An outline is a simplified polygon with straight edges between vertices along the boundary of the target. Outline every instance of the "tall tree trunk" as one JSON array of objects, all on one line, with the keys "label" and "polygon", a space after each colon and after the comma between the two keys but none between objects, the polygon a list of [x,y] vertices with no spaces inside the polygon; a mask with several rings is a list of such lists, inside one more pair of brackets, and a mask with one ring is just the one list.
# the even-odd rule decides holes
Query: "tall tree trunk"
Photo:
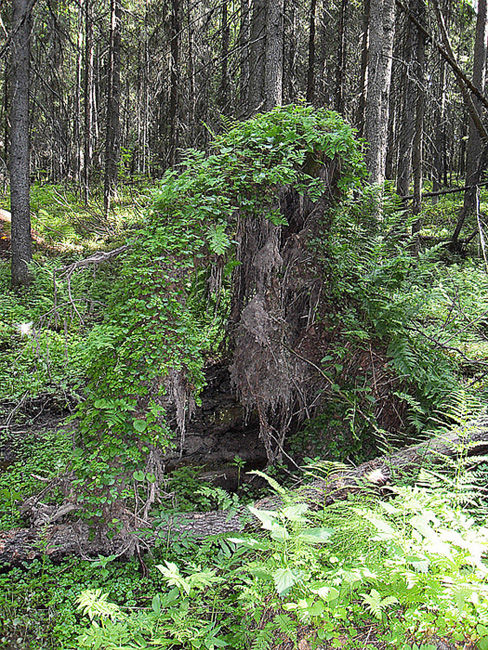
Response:
[{"label": "tall tree trunk", "polygon": [[30,52],[32,21],[32,2],[28,0],[13,0],[13,37],[11,43],[11,73],[10,156],[9,160],[10,174],[11,220],[11,281],[12,287],[28,286],[30,282],[29,264],[32,259],[31,225],[30,214],[30,167],[29,144],[29,86]]},{"label": "tall tree trunk", "polygon": [[247,114],[250,115],[262,108],[264,100],[265,60],[266,18],[266,10],[267,4],[266,0],[253,0],[250,33],[250,74],[247,107]]},{"label": "tall tree trunk", "polygon": [[370,8],[370,0],[364,0],[363,7],[361,51],[360,81],[359,84],[359,100],[357,112],[356,121],[359,136],[362,137],[364,130],[365,108],[367,92],[368,76],[369,42],[369,30]]},{"label": "tall tree trunk", "polygon": [[[415,127],[412,154],[413,186],[413,192],[412,215],[420,215],[422,206],[423,162],[423,130],[425,107],[425,74],[424,70],[425,64],[425,35],[418,31],[417,36],[415,63],[416,92],[415,107]],[[424,0],[415,0],[415,9],[419,18],[423,23],[426,12],[426,9]],[[419,217],[412,226],[412,234],[420,233],[421,223]],[[415,246],[415,250],[418,254],[419,246],[419,241],[416,237]]]},{"label": "tall tree trunk", "polygon": [[187,5],[188,40],[188,71],[189,93],[189,100],[188,115],[190,134],[190,140],[193,144],[195,138],[196,126],[195,111],[196,113],[196,87],[195,64],[195,30],[192,9],[192,3],[188,0]]},{"label": "tall tree trunk", "polygon": [[[436,129],[434,142],[433,183],[433,192],[439,191],[441,184],[446,182],[447,168],[447,157],[446,118],[446,65],[444,60],[440,59],[439,63],[440,67],[440,71],[438,76],[437,99],[435,103],[434,123],[436,124]],[[436,203],[440,197],[434,197],[433,202]]]},{"label": "tall tree trunk", "polygon": [[241,0],[240,5],[240,28],[239,37],[240,59],[239,99],[240,105],[240,114],[245,115],[246,111],[247,94],[249,82],[249,68],[250,64],[249,60],[250,54],[249,42],[250,38],[250,5],[249,0]]},{"label": "tall tree trunk", "polygon": [[335,110],[341,113],[344,111],[344,82],[346,62],[346,19],[348,0],[341,0],[340,10],[338,22],[338,34],[337,57],[335,95]]},{"label": "tall tree trunk", "polygon": [[221,64],[220,104],[221,109],[224,114],[228,111],[229,105],[229,68],[228,64],[230,33],[230,27],[228,19],[228,4],[227,0],[223,0],[221,11],[222,35]]},{"label": "tall tree trunk", "polygon": [[180,0],[172,0],[170,56],[171,65],[170,94],[169,119],[170,136],[169,141],[169,160],[170,166],[174,166],[176,162],[179,139],[178,111],[179,89],[179,77],[180,37],[181,26],[180,13]]},{"label": "tall tree trunk", "polygon": [[307,79],[306,101],[313,104],[315,89],[315,42],[316,22],[316,0],[311,0],[309,19],[309,33],[308,56]]},{"label": "tall tree trunk", "polygon": [[403,70],[401,88],[402,92],[401,96],[400,125],[398,139],[397,174],[397,180],[396,187],[398,195],[402,197],[409,195],[412,167],[412,151],[415,126],[415,108],[416,84],[414,71],[417,29],[407,17],[403,22],[403,37],[401,41],[403,45],[403,56],[400,64]]},{"label": "tall tree trunk", "polygon": [[[483,144],[479,131],[471,118],[469,124],[469,133],[466,154],[466,166],[465,185],[473,187],[465,192],[463,205],[451,243],[455,246],[467,215],[474,213],[476,201],[476,187],[479,182],[484,166],[481,162]],[[473,84],[483,93],[486,77],[487,37],[488,30],[487,0],[478,0],[478,8],[473,66]],[[483,114],[481,102],[474,96],[473,102],[479,114]],[[486,141],[483,146],[488,146]]]},{"label": "tall tree trunk", "polygon": [[369,40],[368,89],[365,110],[365,138],[369,144],[366,156],[366,163],[369,174],[371,184],[381,184],[385,178],[385,171],[390,90],[392,63],[392,55],[395,26],[395,0],[371,0]]},{"label": "tall tree trunk", "polygon": [[91,0],[85,0],[84,7],[85,31],[84,72],[84,138],[83,147],[84,151],[83,158],[83,192],[85,205],[88,203],[89,195],[90,177],[93,155],[93,125],[94,103],[94,90],[93,77],[94,71],[93,67],[94,63],[93,25]]},{"label": "tall tree trunk", "polygon": [[120,67],[121,45],[121,0],[111,0],[110,13],[110,39],[107,96],[107,114],[105,160],[104,208],[107,217],[110,210],[112,200],[117,195],[118,173],[118,166],[120,155]]},{"label": "tall tree trunk", "polygon": [[284,0],[268,0],[268,5],[266,13],[266,46],[265,63],[264,86],[264,105],[267,112],[275,106],[280,106],[283,102],[283,20]]},{"label": "tall tree trunk", "polygon": [[297,27],[297,9],[295,0],[285,0],[284,5],[284,24],[287,28],[284,30],[285,48],[284,67],[286,70],[286,83],[283,88],[283,101],[289,103],[296,101],[297,93],[297,88],[299,81],[297,78],[298,40]]},{"label": "tall tree trunk", "polygon": [[83,8],[81,3],[79,7],[78,20],[77,49],[76,80],[75,93],[75,111],[73,127],[74,167],[74,172],[77,183],[81,186],[82,153],[81,140],[81,103],[82,81],[83,53]]}]

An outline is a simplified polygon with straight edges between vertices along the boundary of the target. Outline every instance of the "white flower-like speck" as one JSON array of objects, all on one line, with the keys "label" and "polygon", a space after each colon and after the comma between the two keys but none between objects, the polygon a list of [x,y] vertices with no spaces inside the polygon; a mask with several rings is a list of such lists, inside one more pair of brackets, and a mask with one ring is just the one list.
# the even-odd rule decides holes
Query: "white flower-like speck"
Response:
[{"label": "white flower-like speck", "polygon": [[31,336],[33,332],[32,329],[33,325],[33,321],[30,321],[30,322],[18,324],[17,328],[20,333],[21,337],[27,336]]}]

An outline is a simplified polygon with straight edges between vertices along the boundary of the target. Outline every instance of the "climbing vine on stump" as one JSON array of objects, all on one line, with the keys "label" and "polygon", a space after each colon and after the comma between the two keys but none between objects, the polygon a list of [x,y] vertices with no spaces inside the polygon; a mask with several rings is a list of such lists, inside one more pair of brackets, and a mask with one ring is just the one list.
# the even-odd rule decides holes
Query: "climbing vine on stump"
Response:
[{"label": "climbing vine on stump", "polygon": [[[236,125],[214,140],[211,154],[188,150],[180,169],[167,171],[147,213],[143,227],[135,232],[125,255],[103,322],[92,331],[89,344],[92,352],[91,376],[86,400],[81,407],[79,482],[85,501],[92,502],[98,516],[115,522],[122,530],[139,526],[157,496],[161,472],[161,454],[171,441],[166,409],[173,403],[180,435],[184,436],[185,425],[204,382],[203,367],[210,354],[225,347],[229,356],[233,383],[244,406],[258,412],[261,432],[270,463],[280,458],[286,431],[294,412],[306,413],[317,396],[318,317],[322,314],[328,261],[328,239],[337,199],[355,187],[365,174],[360,150],[352,130],[338,114],[305,106],[287,106]],[[137,499],[130,515],[126,509],[126,499]]]}]

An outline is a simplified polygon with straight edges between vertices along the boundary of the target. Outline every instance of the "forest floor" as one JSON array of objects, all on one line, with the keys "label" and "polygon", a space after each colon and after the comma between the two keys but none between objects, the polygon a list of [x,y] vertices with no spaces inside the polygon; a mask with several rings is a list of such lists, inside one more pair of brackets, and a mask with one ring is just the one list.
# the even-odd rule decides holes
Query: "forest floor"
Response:
[{"label": "forest floor", "polygon": [[[82,550],[71,526],[82,527],[76,511],[55,522],[48,519],[70,497],[76,422],[65,422],[84,395],[86,331],[94,325],[89,308],[83,328],[67,309],[65,321],[54,323],[53,270],[123,243],[126,232],[140,221],[148,189],[120,201],[116,218],[107,224],[65,189],[45,187],[36,189],[38,243],[35,258],[36,277],[33,291],[19,299],[8,291],[8,262],[1,262],[0,371],[0,555],[14,531],[22,528],[33,554],[0,569],[0,648],[22,650],[97,648],[98,640],[85,635],[108,633],[110,617],[101,617],[98,632],[79,607],[86,591],[107,593],[132,635],[124,647],[154,647],[157,636],[150,619],[176,583],[181,587],[169,610],[174,617],[159,624],[177,648],[251,647],[275,650],[396,647],[402,650],[484,650],[488,647],[487,596],[482,566],[487,553],[477,556],[477,544],[486,546],[488,538],[476,515],[486,505],[480,491],[473,507],[468,486],[486,482],[486,469],[481,460],[469,467],[446,467],[446,478],[424,477],[417,487],[409,476],[396,495],[383,502],[376,492],[371,501],[346,500],[342,510],[308,513],[293,491],[298,477],[290,478],[290,466],[270,471],[271,487],[263,477],[246,473],[265,469],[267,461],[256,416],[249,418],[231,391],[229,377],[218,363],[209,369],[208,386],[185,437],[165,458],[169,473],[163,501],[152,513],[152,525],[159,535],[155,549],[123,562],[115,553],[97,558],[96,538],[86,529],[87,546]],[[485,395],[487,287],[483,267],[475,260],[449,260],[445,268],[438,258],[433,261],[440,287],[426,300],[430,279],[416,291],[414,277],[392,286],[387,309],[375,302],[371,312],[391,315],[394,346],[379,344],[376,358],[369,347],[357,353],[349,340],[338,341],[323,369],[340,388],[324,416],[296,431],[288,450],[308,472],[321,473],[320,461],[361,465],[384,443],[379,432],[370,430],[362,439],[350,435],[350,421],[378,394],[365,389],[376,382],[380,365],[392,372],[444,381],[459,411],[443,420],[464,424],[483,411],[472,395],[460,394],[469,385]],[[225,524],[229,524],[235,511],[281,485],[299,510],[260,505],[271,514],[249,543],[222,536],[196,541],[185,533],[168,537],[168,521],[172,511],[196,517],[211,529],[213,513],[226,509]],[[409,425],[408,436],[399,431],[395,446],[413,442],[427,403],[397,388],[393,399],[382,407]],[[99,269],[71,278],[73,294],[102,301],[112,277]],[[372,261],[371,296],[385,295],[389,286],[386,268],[400,276],[407,264],[389,251],[380,265]],[[447,201],[431,211],[425,237],[449,230],[456,207]],[[398,342],[419,312],[423,319],[418,327],[432,338],[423,340],[416,331],[404,356]],[[336,527],[337,539],[330,553],[325,543],[307,538],[311,525],[315,531]],[[20,334],[19,325],[32,323],[34,331],[49,330],[49,340]],[[135,646],[142,615],[147,615],[144,645]],[[56,556],[56,545],[72,545],[73,557]],[[0,248],[7,261],[8,227],[0,234]],[[332,597],[340,584],[345,584],[340,603]],[[433,522],[443,539],[428,538]],[[49,526],[57,528],[58,541],[50,542]],[[415,520],[420,511],[430,513],[431,520]],[[118,647],[113,638],[100,648]],[[190,639],[179,629],[184,627],[195,635]],[[453,366],[460,383],[451,383]],[[405,312],[405,331],[397,324]],[[156,567],[171,567],[171,577]],[[358,566],[364,575],[351,577]],[[198,634],[208,628],[205,642]],[[409,560],[400,560],[398,548]],[[289,589],[279,579],[291,581]]]}]

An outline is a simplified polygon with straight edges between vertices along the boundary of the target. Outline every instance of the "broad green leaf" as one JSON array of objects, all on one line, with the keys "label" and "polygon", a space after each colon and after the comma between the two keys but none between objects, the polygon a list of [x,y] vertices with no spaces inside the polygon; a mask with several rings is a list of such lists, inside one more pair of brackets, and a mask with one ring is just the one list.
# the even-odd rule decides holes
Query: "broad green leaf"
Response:
[{"label": "broad green leaf", "polygon": [[422,556],[405,556],[405,561],[411,564],[415,571],[422,573],[427,573],[430,565],[430,561],[426,557]]},{"label": "broad green leaf", "polygon": [[300,578],[300,574],[295,573],[292,569],[288,568],[283,569],[279,569],[273,573],[273,577],[276,589],[279,595],[282,596],[293,587]]},{"label": "broad green leaf", "polygon": [[366,520],[373,524],[380,534],[377,538],[380,539],[390,539],[396,537],[395,530],[383,519],[374,516],[367,513],[362,513]]},{"label": "broad green leaf", "polygon": [[329,541],[330,538],[334,532],[334,529],[328,528],[310,528],[302,531],[297,537],[300,539],[309,543],[321,543]]},{"label": "broad green leaf", "polygon": [[153,597],[151,605],[152,605],[152,608],[156,615],[159,615],[161,611],[161,602],[160,595],[158,594]]},{"label": "broad green leaf", "polygon": [[263,548],[263,544],[259,541],[251,538],[227,538],[227,541],[231,542],[238,545],[246,546],[250,548]]},{"label": "broad green leaf", "polygon": [[270,530],[270,534],[271,538],[277,541],[284,541],[289,540],[290,536],[286,528],[280,524],[276,523]]},{"label": "broad green leaf", "polygon": [[307,504],[300,503],[290,506],[286,507],[282,510],[282,514],[290,521],[299,522],[306,522],[309,520],[301,515],[308,511],[309,507]]},{"label": "broad green leaf", "polygon": [[135,419],[134,418],[133,423],[134,429],[140,433],[144,432],[145,431],[147,427],[147,423],[145,420]]},{"label": "broad green leaf", "polygon": [[270,530],[276,525],[276,521],[277,513],[273,511],[264,510],[260,510],[252,506],[248,506],[249,511],[256,517],[260,520],[264,529]]},{"label": "broad green leaf", "polygon": [[325,585],[326,586],[320,587],[317,591],[314,590],[317,594],[321,598],[328,603],[332,602],[338,598],[340,593],[339,590],[334,587],[330,587]]}]

